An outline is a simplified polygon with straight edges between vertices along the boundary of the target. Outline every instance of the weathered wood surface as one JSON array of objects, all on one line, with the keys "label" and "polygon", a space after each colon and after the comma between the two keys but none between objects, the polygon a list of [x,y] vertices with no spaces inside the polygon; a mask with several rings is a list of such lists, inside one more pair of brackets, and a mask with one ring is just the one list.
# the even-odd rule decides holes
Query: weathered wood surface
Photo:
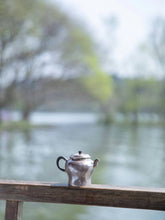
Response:
[{"label": "weathered wood surface", "polygon": [[132,208],[142,209],[161,210],[165,211],[165,188],[153,188],[131,187],[122,187],[112,186],[96,185],[92,185],[88,187],[69,187],[65,185],[52,183],[36,182],[10,181],[5,180],[7,181],[2,180],[0,183],[0,200],[14,200],[30,202],[60,203],[71,204],[91,205],[115,207]]},{"label": "weathered wood surface", "polygon": [[7,200],[6,203],[5,218],[5,220],[22,220],[22,216],[23,202],[21,201],[11,201]]}]

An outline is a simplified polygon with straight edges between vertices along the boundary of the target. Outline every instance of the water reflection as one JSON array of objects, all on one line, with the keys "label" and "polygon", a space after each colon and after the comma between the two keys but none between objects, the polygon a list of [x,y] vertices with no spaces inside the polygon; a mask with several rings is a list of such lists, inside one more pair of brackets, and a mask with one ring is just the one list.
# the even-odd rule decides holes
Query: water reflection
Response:
[{"label": "water reflection", "polygon": [[[0,132],[0,173],[1,179],[12,179],[35,180],[59,182],[67,182],[67,175],[59,171],[55,164],[56,158],[61,155],[67,156],[80,150],[91,155],[93,159],[100,158],[100,163],[93,175],[93,183],[118,185],[154,187],[165,187],[165,163],[165,141],[164,130],[159,127],[149,127],[143,126],[135,127],[114,125],[109,127],[91,124],[87,125],[74,124],[76,125],[59,126],[49,129],[36,129],[26,132],[21,132],[17,131],[11,132]],[[89,219],[123,219],[130,219],[135,220],[139,219],[152,220],[165,218],[164,212],[110,208],[82,206],[43,204],[33,204],[29,203],[24,205],[24,220],[31,219],[43,219],[47,220],[54,219],[74,219],[78,220]],[[28,210],[34,210],[29,212]]]}]

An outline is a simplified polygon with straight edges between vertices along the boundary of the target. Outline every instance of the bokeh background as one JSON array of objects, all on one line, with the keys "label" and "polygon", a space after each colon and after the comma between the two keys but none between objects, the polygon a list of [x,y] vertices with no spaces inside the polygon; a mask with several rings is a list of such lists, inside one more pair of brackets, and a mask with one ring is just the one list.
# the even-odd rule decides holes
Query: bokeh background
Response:
[{"label": "bokeh background", "polygon": [[[127,186],[165,187],[165,75],[165,2],[161,0],[132,0],[89,0],[48,0],[0,0],[0,179],[7,179],[60,182],[64,183],[68,182],[66,174],[56,168],[56,159],[59,155],[68,157],[79,150],[91,155],[93,159],[99,158],[100,162],[92,177],[92,183]],[[158,211],[148,211],[140,210],[53,204],[25,203],[24,207],[23,220],[36,220],[73,219],[77,220],[90,219],[145,220],[165,219],[165,213]],[[0,218],[4,218],[5,203],[0,201]]]}]

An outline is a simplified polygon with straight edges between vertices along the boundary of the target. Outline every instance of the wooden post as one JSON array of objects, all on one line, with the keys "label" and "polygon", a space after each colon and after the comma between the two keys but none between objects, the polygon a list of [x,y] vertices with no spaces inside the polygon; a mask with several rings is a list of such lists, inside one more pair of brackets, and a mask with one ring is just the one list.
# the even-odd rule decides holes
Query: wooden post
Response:
[{"label": "wooden post", "polygon": [[21,201],[11,201],[7,200],[6,203],[5,219],[6,220],[22,220],[22,214],[23,202]]}]

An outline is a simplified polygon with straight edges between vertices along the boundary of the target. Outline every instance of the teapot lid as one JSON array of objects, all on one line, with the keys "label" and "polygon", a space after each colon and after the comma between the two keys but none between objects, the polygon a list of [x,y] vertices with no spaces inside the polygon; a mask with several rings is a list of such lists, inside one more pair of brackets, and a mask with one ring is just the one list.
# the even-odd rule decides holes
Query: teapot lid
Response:
[{"label": "teapot lid", "polygon": [[82,151],[79,151],[79,152],[70,156],[71,159],[74,160],[88,159],[92,158],[89,156],[91,155],[85,154],[83,154]]}]

